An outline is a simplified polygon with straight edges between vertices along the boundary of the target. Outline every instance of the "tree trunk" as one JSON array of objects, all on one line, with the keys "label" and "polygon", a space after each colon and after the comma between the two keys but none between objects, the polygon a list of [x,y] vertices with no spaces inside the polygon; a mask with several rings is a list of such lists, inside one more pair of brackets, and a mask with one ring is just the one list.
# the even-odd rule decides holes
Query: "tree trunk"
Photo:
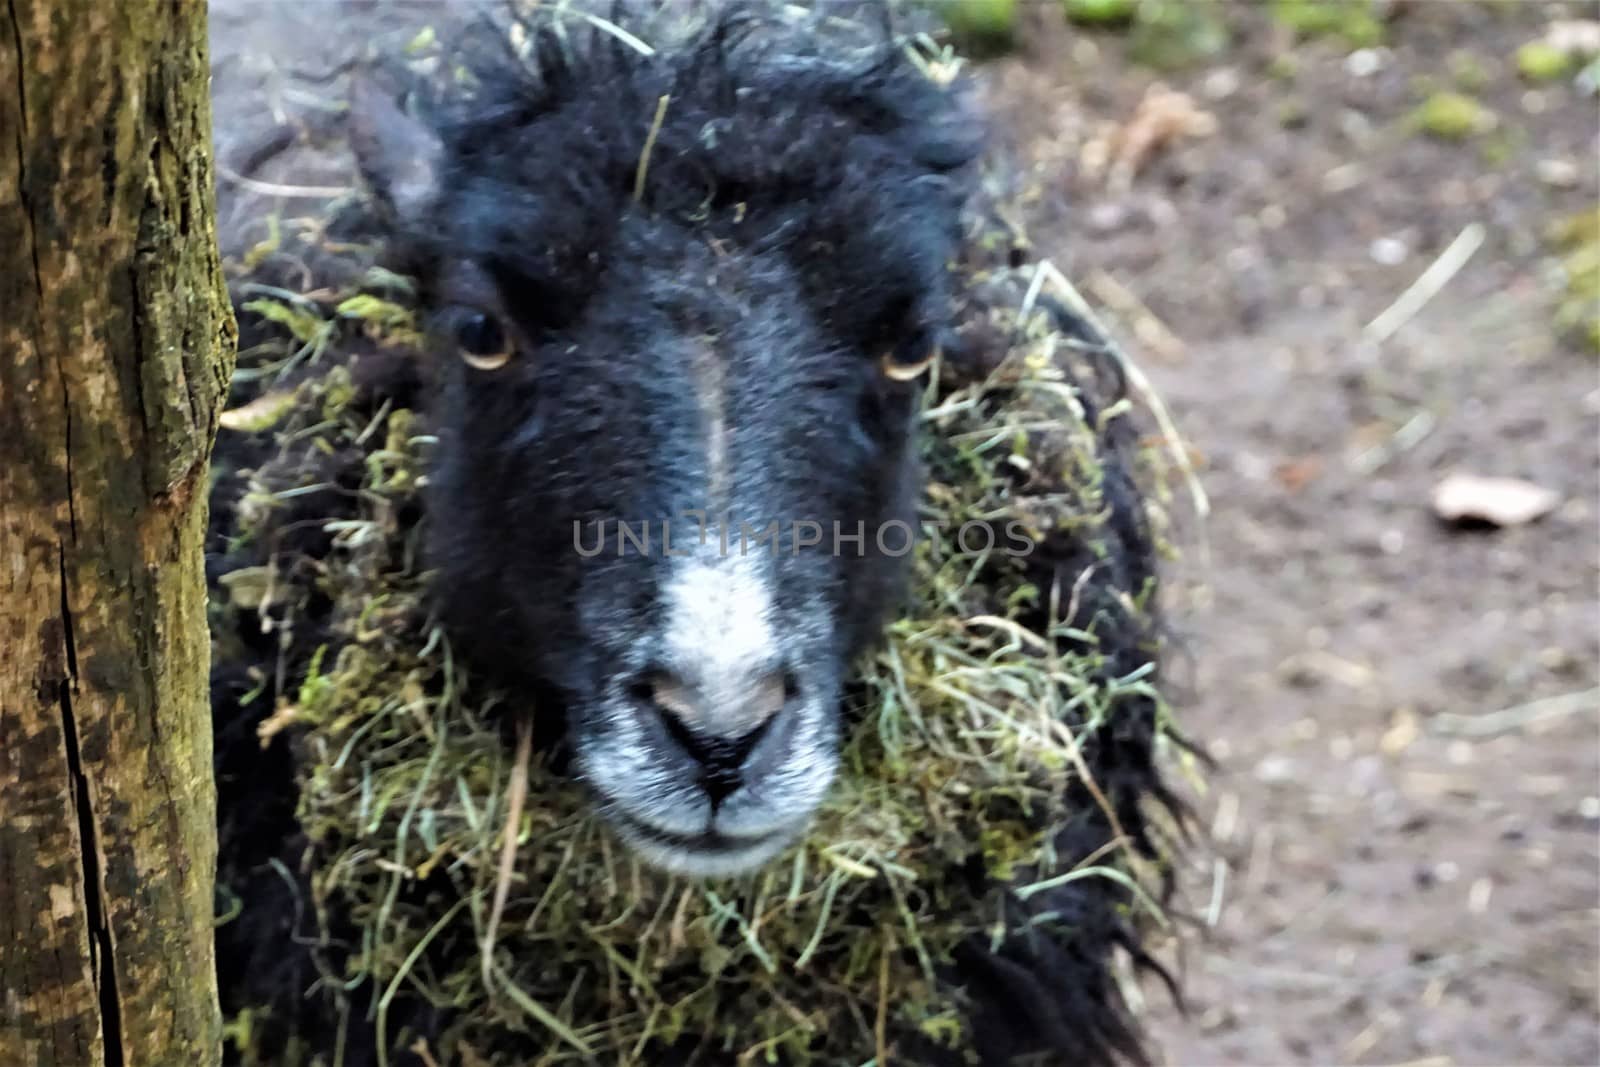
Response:
[{"label": "tree trunk", "polygon": [[204,3],[194,0],[0,0],[0,1064],[189,1067],[221,1058],[212,933],[215,842],[203,556],[208,459],[236,340],[215,245]]}]

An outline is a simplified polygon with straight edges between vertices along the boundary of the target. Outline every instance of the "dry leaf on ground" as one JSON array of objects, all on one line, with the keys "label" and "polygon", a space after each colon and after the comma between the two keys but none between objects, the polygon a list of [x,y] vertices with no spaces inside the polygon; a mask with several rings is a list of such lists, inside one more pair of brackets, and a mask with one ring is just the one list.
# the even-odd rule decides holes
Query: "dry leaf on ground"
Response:
[{"label": "dry leaf on ground", "polygon": [[1092,178],[1098,177],[1109,163],[1108,185],[1115,190],[1126,190],[1138,173],[1159,150],[1175,140],[1210,136],[1218,130],[1217,117],[1197,105],[1189,94],[1173,90],[1159,83],[1149,87],[1128,123],[1106,135],[1096,138],[1085,146],[1080,166]]},{"label": "dry leaf on ground", "polygon": [[1497,526],[1513,526],[1529,523],[1553,511],[1560,503],[1560,495],[1554,491],[1524,480],[1457,473],[1447,477],[1435,487],[1432,497],[1433,509],[1440,518],[1449,522],[1484,522]]}]

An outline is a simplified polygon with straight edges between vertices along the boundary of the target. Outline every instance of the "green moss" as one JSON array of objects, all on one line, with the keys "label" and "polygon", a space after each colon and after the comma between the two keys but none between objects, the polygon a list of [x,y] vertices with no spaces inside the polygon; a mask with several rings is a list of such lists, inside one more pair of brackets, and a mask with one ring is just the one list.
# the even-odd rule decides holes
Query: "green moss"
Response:
[{"label": "green moss", "polygon": [[991,51],[1007,47],[1012,43],[1016,20],[1016,0],[932,0],[934,7],[956,38],[965,45]]},{"label": "green moss", "polygon": [[421,29],[405,47],[407,55],[417,55],[431,50],[437,43],[438,39],[436,31],[433,26],[429,25]]},{"label": "green moss", "polygon": [[1273,0],[1271,11],[1272,18],[1303,38],[1334,38],[1353,48],[1369,47],[1382,43],[1384,36],[1383,25],[1375,15],[1370,0]]},{"label": "green moss", "polygon": [[1139,0],[1062,0],[1062,5],[1067,18],[1074,23],[1095,26],[1121,26],[1131,23],[1139,6]]},{"label": "green moss", "polygon": [[268,321],[285,327],[296,340],[305,343],[312,343],[326,336],[327,323],[309,303],[298,303],[273,299],[259,299],[243,303],[242,310],[255,313]]},{"label": "green moss", "polygon": [[1537,83],[1555,81],[1567,77],[1575,67],[1572,56],[1567,52],[1541,41],[1532,41],[1520,47],[1515,54],[1515,61],[1519,74],[1528,81]]},{"label": "green moss", "polygon": [[1562,255],[1562,266],[1565,279],[1565,292],[1557,307],[1555,321],[1557,330],[1600,354],[1600,206],[1563,220],[1551,228],[1548,240]]},{"label": "green moss", "polygon": [[420,344],[421,337],[416,325],[413,312],[409,307],[368,293],[360,293],[340,301],[335,310],[339,316],[360,322],[371,339],[386,343],[413,346]]},{"label": "green moss", "polygon": [[1486,131],[1494,125],[1494,114],[1468,95],[1450,91],[1437,91],[1430,95],[1413,114],[1413,121],[1421,131],[1440,140],[1461,141]]}]

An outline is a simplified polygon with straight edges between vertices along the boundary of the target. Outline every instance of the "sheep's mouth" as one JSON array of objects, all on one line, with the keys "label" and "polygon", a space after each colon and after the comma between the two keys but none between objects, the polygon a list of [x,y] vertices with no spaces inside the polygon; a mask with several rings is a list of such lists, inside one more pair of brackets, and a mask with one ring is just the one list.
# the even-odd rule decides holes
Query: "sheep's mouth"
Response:
[{"label": "sheep's mouth", "polygon": [[745,847],[752,843],[751,839],[733,838],[710,829],[700,833],[687,835],[668,832],[625,814],[616,816],[628,833],[660,845],[698,851],[717,852],[735,850]]},{"label": "sheep's mouth", "polygon": [[757,836],[731,836],[711,828],[696,834],[678,834],[665,831],[623,813],[613,813],[610,818],[619,835],[632,850],[648,863],[671,872],[700,876],[717,876],[737,874],[754,869],[772,858],[792,841],[798,831],[793,829],[776,831]]}]

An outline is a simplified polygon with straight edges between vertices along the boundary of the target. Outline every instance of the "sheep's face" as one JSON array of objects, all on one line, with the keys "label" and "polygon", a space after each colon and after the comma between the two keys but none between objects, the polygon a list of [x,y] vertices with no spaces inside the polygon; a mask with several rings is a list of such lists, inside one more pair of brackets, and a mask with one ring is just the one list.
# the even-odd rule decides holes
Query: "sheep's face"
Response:
[{"label": "sheep's face", "polygon": [[636,849],[659,865],[697,873],[736,871],[771,856],[802,828],[835,772],[843,676],[881,621],[910,543],[914,479],[909,438],[915,383],[887,374],[877,354],[849,347],[825,332],[798,293],[799,281],[781,256],[723,252],[657,221],[629,226],[630,255],[610,265],[579,311],[555,327],[543,318],[545,293],[525,280],[461,262],[441,274],[438,334],[449,351],[440,462],[431,518],[444,593],[460,632],[510,677],[525,674],[551,686],[566,710],[569,742],[605,816]]},{"label": "sheep's face", "polygon": [[[909,142],[900,161],[826,106],[775,96],[768,109],[717,117],[679,85],[684,127],[660,126],[644,196],[635,196],[642,130],[615,117],[629,106],[604,85],[551,109],[490,115],[437,138],[380,101],[358,101],[356,143],[366,169],[403,219],[428,220],[414,231],[442,362],[439,453],[429,518],[440,598],[459,644],[509,689],[544,695],[533,715],[564,715],[567,741],[605,819],[649,862],[702,876],[735,872],[764,862],[795,838],[827,790],[837,763],[843,680],[891,608],[910,548],[916,484],[911,432],[916,394],[940,327],[956,197]],[[817,142],[791,167],[764,158],[810,139]],[[703,130],[720,121],[716,152],[708,155]],[[652,67],[635,80],[674,76]]]}]

